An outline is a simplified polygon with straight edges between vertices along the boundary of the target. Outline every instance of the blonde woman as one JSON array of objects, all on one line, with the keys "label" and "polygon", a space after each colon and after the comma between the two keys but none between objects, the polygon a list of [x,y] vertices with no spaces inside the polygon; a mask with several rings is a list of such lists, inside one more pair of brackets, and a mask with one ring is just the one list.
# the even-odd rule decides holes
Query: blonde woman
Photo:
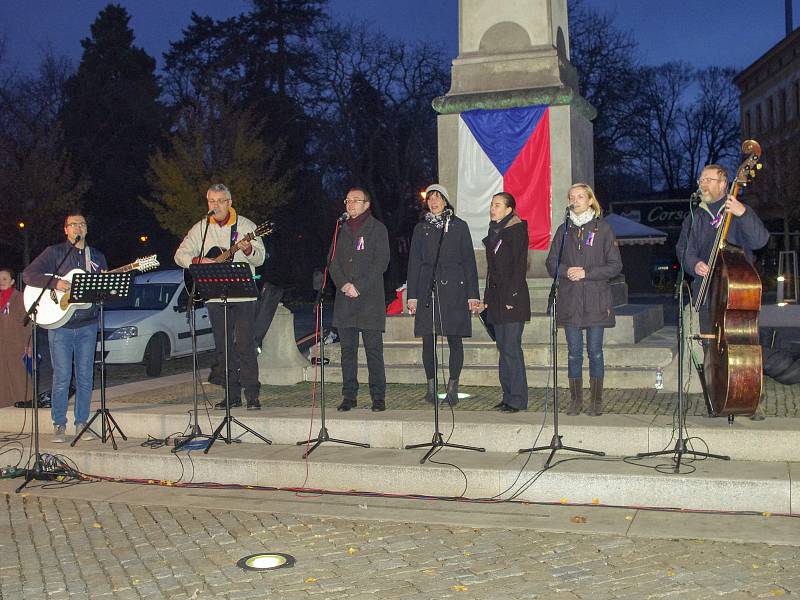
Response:
[{"label": "blonde woman", "polygon": [[600,206],[591,187],[584,183],[575,183],[568,191],[570,210],[568,220],[558,228],[552,241],[546,264],[551,277],[555,275],[562,240],[566,235],[559,271],[559,293],[557,307],[557,325],[564,327],[568,348],[568,374],[571,399],[567,412],[568,416],[579,414],[582,408],[583,379],[582,375],[584,336],[585,329],[590,379],[591,403],[586,414],[593,416],[602,415],[602,396],[604,373],[603,342],[604,329],[616,326],[609,280],[621,272],[622,266],[620,255],[612,229],[602,218]]}]

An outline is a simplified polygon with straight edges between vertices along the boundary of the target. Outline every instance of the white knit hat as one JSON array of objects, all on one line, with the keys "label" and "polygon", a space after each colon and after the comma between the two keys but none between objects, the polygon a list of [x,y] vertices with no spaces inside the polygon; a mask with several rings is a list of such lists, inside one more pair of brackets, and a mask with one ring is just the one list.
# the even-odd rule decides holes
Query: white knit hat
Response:
[{"label": "white knit hat", "polygon": [[445,199],[445,200],[449,202],[449,194],[447,190],[442,184],[435,183],[428,186],[425,191],[425,195],[426,199],[431,192],[436,191],[440,193]]}]

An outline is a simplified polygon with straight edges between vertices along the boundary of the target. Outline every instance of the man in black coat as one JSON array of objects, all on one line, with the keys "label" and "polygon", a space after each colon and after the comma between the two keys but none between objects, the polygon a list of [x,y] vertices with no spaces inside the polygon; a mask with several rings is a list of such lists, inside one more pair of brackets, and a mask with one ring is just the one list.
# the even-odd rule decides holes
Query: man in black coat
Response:
[{"label": "man in black coat", "polygon": [[385,411],[385,376],[382,335],[385,328],[385,299],[383,275],[388,266],[390,253],[386,227],[372,216],[370,209],[370,194],[362,188],[352,188],[348,192],[345,202],[348,219],[340,228],[337,240],[332,250],[330,273],[337,290],[334,308],[333,324],[337,329],[340,337],[343,386],[342,391],[343,400],[337,410],[347,411],[356,406],[359,383],[357,378],[359,337],[360,333],[364,343],[369,374],[369,385],[373,411]]}]

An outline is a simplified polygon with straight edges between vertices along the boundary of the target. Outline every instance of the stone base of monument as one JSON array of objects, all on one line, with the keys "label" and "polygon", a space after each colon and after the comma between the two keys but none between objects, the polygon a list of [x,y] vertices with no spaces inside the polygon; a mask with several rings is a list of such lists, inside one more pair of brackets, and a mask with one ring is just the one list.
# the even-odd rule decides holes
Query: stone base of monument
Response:
[{"label": "stone base of monument", "polygon": [[305,370],[309,365],[309,361],[300,353],[295,342],[294,321],[293,315],[283,304],[279,304],[269,330],[263,342],[261,353],[258,357],[259,373],[259,379],[262,384],[277,385],[291,385],[304,380]]}]

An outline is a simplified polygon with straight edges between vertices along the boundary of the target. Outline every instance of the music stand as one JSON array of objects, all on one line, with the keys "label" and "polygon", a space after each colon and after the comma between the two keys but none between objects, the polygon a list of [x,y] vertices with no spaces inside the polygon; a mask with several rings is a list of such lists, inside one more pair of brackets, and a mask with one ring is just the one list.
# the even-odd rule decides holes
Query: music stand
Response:
[{"label": "music stand", "polygon": [[70,302],[79,303],[96,303],[99,307],[99,327],[101,348],[100,357],[100,392],[101,406],[71,442],[69,446],[74,447],[77,442],[91,426],[97,418],[101,417],[101,433],[99,437],[103,444],[111,438],[112,446],[117,451],[117,446],[113,432],[115,428],[124,440],[128,440],[106,406],[105,349],[104,304],[107,299],[123,299],[128,297],[131,291],[132,273],[126,271],[121,273],[75,273],[72,280],[70,292]]},{"label": "music stand", "polygon": [[[230,406],[228,358],[229,353],[228,342],[228,298],[258,298],[258,293],[249,264],[244,262],[233,263],[203,263],[190,265],[189,270],[196,284],[197,294],[204,300],[217,299],[222,301],[223,307],[224,337],[225,341],[223,350],[225,375],[225,417],[213,433],[204,451],[207,454],[216,440],[221,437],[227,445],[241,440],[232,438],[231,423],[235,423],[243,429],[268,444],[272,442],[231,415]],[[226,435],[222,435],[222,428],[226,428]]]}]

